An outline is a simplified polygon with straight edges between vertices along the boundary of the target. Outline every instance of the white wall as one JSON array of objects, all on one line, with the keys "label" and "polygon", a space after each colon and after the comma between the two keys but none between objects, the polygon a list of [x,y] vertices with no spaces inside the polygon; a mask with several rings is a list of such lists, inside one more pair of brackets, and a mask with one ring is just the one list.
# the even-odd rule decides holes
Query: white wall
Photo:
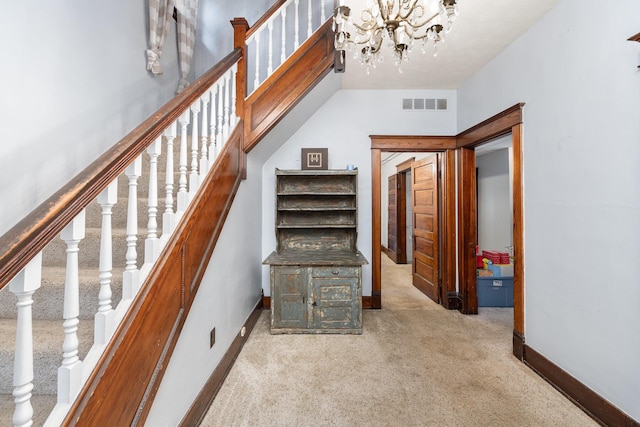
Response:
[{"label": "white wall", "polygon": [[[152,426],[167,425],[177,425],[191,405],[222,358],[261,297],[261,255],[260,246],[256,244],[256,236],[260,236],[261,217],[260,199],[254,196],[261,191],[261,178],[259,174],[253,174],[241,184],[218,241],[210,262],[206,270],[196,298],[187,318],[146,423]],[[250,153],[247,160],[249,169],[256,170],[262,165],[256,162],[255,156]],[[216,328],[216,344],[209,349],[210,330]]]},{"label": "white wall", "polygon": [[3,3],[3,15],[8,17],[0,28],[0,50],[2,57],[0,76],[3,86],[0,97],[0,193],[5,201],[0,210],[0,236],[173,96],[178,82],[175,25],[171,30],[163,57],[164,75],[154,78],[146,69],[146,54],[148,31],[146,3],[140,1],[118,0],[110,2],[92,2],[70,0],[63,3],[25,0]]},{"label": "white wall", "polygon": [[527,102],[524,111],[525,285],[525,331],[526,343],[631,416],[640,422],[640,337],[640,288],[638,282],[640,275],[640,143],[640,76],[637,67],[640,62],[640,44],[626,40],[639,31],[640,1],[602,2],[587,8],[582,0],[564,0],[536,25],[460,88],[458,93],[460,129],[464,129],[518,102]]},{"label": "white wall", "polygon": [[230,0],[225,1],[199,1],[198,24],[194,57],[194,63],[192,68],[199,77],[233,50],[233,41],[234,35],[233,28],[230,22],[234,17],[244,17],[251,26],[274,4],[275,0]]},{"label": "white wall", "polygon": [[505,148],[477,156],[476,163],[478,170],[477,184],[478,192],[477,204],[478,214],[478,243],[481,250],[491,250],[506,251],[508,246],[513,245],[512,232],[513,228],[512,197],[510,186],[511,178],[509,168],[509,148]]},{"label": "white wall", "polygon": [[[286,169],[300,169],[300,149],[304,147],[310,148],[327,147],[329,154],[329,169],[344,169],[347,164],[354,164],[358,169],[358,248],[367,259],[371,259],[372,226],[371,221],[371,159],[370,152],[371,142],[369,135],[375,134],[380,135],[451,135],[456,133],[456,91],[365,91],[339,90],[263,164],[262,205],[263,214],[262,225],[262,258],[266,258],[276,247],[274,228],[274,202],[275,168]],[[402,99],[411,97],[448,98],[449,111],[434,114],[402,111]],[[371,265],[364,265],[363,270],[363,295],[371,295]],[[266,296],[270,295],[268,266],[264,266],[262,277],[262,285]]]}]

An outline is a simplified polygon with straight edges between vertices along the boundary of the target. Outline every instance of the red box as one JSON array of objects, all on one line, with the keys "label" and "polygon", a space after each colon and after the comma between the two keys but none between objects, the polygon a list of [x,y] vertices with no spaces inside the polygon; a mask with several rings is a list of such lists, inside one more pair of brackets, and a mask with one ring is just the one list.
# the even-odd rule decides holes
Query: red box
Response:
[{"label": "red box", "polygon": [[483,256],[479,255],[477,255],[476,258],[476,267],[482,269],[484,268],[483,260]]},{"label": "red box", "polygon": [[506,252],[494,251],[488,250],[482,250],[482,257],[486,258],[494,264],[510,264],[510,255]]}]

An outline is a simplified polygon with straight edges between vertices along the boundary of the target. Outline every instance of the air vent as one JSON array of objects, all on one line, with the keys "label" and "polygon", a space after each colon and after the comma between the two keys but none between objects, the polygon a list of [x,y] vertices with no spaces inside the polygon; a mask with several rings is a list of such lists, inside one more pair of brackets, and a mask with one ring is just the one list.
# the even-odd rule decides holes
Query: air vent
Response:
[{"label": "air vent", "polygon": [[445,98],[437,98],[439,99],[431,98],[404,98],[402,101],[402,109],[408,111],[426,111],[447,110],[448,106],[448,100]]}]

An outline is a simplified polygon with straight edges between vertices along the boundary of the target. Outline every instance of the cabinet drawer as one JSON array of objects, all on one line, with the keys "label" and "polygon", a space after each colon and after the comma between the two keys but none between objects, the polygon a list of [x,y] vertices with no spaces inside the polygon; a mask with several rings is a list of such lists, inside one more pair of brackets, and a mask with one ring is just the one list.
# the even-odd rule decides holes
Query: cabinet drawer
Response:
[{"label": "cabinet drawer", "polygon": [[314,267],[312,271],[312,277],[359,277],[359,267],[351,267],[337,266],[335,267]]}]

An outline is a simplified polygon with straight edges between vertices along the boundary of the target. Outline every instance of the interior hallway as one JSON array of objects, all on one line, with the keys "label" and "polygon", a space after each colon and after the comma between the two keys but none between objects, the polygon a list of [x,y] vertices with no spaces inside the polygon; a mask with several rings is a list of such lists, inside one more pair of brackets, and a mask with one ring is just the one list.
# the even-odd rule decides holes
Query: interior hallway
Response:
[{"label": "interior hallway", "polygon": [[356,426],[596,426],[594,421],[511,354],[512,324],[513,310],[506,308],[481,308],[479,316],[464,316],[456,311],[449,311],[434,303],[412,286],[410,265],[396,265],[383,254],[382,259],[383,310],[363,310],[363,335],[269,335],[269,311],[264,311],[201,425],[206,426],[253,426],[257,425],[302,426],[313,425]]}]

